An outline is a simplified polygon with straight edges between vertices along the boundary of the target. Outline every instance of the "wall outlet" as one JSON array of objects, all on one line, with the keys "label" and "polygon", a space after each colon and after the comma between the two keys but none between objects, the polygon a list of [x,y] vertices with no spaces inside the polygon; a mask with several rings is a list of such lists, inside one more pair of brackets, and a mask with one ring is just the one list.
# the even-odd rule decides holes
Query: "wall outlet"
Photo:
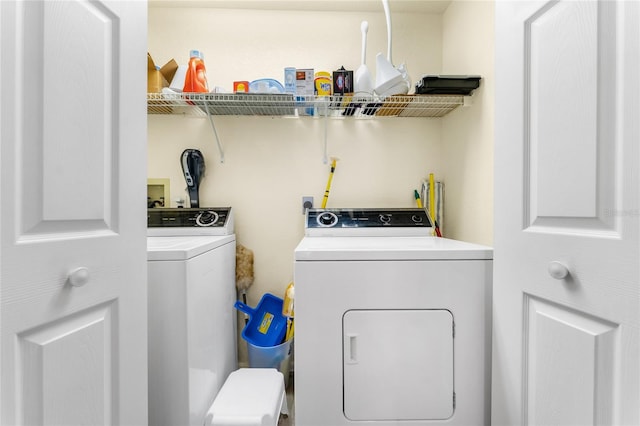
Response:
[{"label": "wall outlet", "polygon": [[307,209],[312,208],[313,208],[313,197],[311,196],[303,196],[302,199],[302,214],[305,214]]}]

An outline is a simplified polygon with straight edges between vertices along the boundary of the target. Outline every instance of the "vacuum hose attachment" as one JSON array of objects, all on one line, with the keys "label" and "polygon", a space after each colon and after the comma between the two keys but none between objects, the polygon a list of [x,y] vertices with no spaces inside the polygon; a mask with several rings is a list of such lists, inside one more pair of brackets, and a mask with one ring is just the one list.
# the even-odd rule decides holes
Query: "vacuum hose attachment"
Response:
[{"label": "vacuum hose attachment", "polygon": [[181,164],[189,195],[191,208],[199,208],[199,189],[200,183],[205,173],[205,164],[203,155],[198,149],[185,149],[181,155]]}]

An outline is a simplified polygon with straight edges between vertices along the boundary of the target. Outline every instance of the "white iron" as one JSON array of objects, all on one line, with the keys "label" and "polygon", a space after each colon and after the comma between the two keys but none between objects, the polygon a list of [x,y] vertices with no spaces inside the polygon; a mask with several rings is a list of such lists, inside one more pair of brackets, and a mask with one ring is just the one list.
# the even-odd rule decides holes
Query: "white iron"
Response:
[{"label": "white iron", "polygon": [[367,21],[362,21],[361,25],[362,39],[362,44],[361,65],[356,71],[354,80],[356,96],[365,96],[373,94],[373,84],[370,72],[366,64],[366,49],[368,26],[369,26]]},{"label": "white iron", "polygon": [[[402,92],[402,88],[406,88],[406,84],[400,72],[396,70],[392,63],[385,58],[381,52],[376,55],[376,85],[375,92],[381,97],[389,96],[396,94],[407,93],[407,91]],[[401,90],[394,93],[390,93],[398,89],[399,88]]]},{"label": "white iron", "polygon": [[376,57],[376,85],[375,92],[381,97],[383,97],[400,94],[407,94],[411,86],[411,82],[404,63],[396,69],[393,65],[391,57],[392,35],[391,18],[388,0],[382,0],[387,26],[388,39],[387,58],[385,59],[380,52]]}]

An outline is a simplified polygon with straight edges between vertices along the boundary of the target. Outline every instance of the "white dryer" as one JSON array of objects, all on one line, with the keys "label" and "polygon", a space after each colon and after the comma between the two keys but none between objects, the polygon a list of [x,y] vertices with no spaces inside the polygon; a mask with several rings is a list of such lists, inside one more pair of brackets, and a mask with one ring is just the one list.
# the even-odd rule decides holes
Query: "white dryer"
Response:
[{"label": "white dryer", "polygon": [[149,424],[154,426],[203,425],[208,410],[229,374],[237,368],[236,312],[233,306],[236,299],[235,276],[235,254],[236,242],[233,226],[233,216],[230,208],[199,208],[195,209],[148,209],[148,360]]},{"label": "white dryer", "polygon": [[421,209],[310,209],[307,214],[305,236],[295,250],[294,278],[296,291],[295,344],[295,405],[297,426],[355,425],[364,423],[378,426],[399,425],[490,425],[492,248],[433,236],[429,216]]}]

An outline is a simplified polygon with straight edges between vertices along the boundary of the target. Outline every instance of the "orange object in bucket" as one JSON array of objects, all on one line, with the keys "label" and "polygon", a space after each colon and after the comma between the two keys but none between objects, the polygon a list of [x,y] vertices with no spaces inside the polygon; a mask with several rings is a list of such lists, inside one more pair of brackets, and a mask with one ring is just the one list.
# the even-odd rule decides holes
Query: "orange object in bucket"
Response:
[{"label": "orange object in bucket", "polygon": [[190,59],[185,78],[183,92],[202,92],[206,93],[209,92],[206,74],[206,69],[204,64],[203,55],[199,50],[192,50],[190,53]]}]

